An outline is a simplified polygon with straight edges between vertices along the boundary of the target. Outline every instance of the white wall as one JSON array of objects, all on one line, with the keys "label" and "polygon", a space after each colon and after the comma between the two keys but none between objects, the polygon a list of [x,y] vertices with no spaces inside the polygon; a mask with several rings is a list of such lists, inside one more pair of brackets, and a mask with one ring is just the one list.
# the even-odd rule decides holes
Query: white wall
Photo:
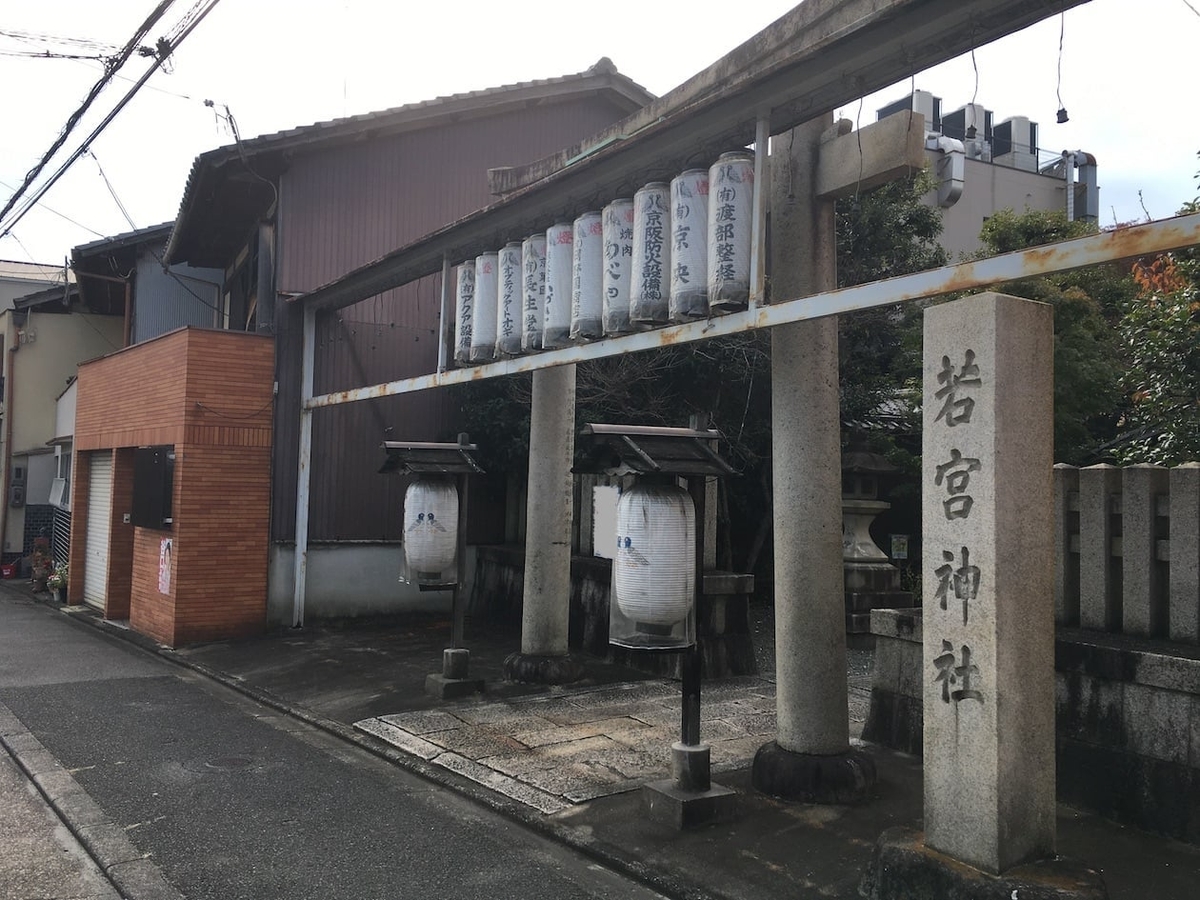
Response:
[{"label": "white wall", "polygon": [[[448,592],[421,592],[414,586],[398,582],[402,560],[400,544],[356,543],[309,545],[306,581],[305,621],[333,618],[416,612],[450,612],[452,595]],[[291,545],[272,544],[269,561],[267,621],[271,625],[291,625],[293,617],[294,549]],[[470,592],[475,565],[474,549],[468,546],[466,565],[467,583],[460,593],[465,604]]]},{"label": "white wall", "polygon": [[74,380],[56,401],[55,427],[54,438],[73,436],[77,402],[77,380]]}]

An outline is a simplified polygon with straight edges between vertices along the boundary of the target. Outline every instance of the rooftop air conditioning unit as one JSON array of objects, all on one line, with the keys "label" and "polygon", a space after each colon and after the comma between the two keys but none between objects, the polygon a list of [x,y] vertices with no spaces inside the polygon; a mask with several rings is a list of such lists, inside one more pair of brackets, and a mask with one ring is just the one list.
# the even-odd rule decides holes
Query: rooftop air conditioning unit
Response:
[{"label": "rooftop air conditioning unit", "polygon": [[966,157],[988,162],[992,160],[993,114],[978,103],[970,103],[942,117],[942,132],[945,136],[963,141]]},{"label": "rooftop air conditioning unit", "polygon": [[1018,116],[1007,119],[994,127],[993,136],[993,162],[1029,172],[1038,172],[1037,142],[1038,130],[1037,123],[1031,121],[1026,117]]}]

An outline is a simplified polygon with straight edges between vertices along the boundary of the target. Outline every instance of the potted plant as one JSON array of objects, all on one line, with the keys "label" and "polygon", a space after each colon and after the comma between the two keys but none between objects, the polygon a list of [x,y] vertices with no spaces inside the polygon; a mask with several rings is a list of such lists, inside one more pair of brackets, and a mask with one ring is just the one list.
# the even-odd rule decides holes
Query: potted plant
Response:
[{"label": "potted plant", "polygon": [[58,563],[46,580],[47,587],[53,592],[56,602],[64,603],[68,577],[68,563]]},{"label": "potted plant", "polygon": [[54,565],[49,546],[49,540],[44,537],[37,537],[34,542],[34,548],[30,558],[31,574],[31,582],[34,593],[45,592],[48,588],[48,579],[54,571]]}]

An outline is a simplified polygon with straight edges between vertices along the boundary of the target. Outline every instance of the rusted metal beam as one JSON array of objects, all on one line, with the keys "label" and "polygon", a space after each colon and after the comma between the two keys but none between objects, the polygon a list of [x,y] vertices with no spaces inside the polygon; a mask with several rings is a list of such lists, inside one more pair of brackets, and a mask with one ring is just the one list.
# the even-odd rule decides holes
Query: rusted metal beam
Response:
[{"label": "rusted metal beam", "polygon": [[767,116],[771,133],[779,133],[943,61],[1017,31],[1085,0],[807,0],[726,56],[663,97],[576,147],[504,176],[512,192],[502,200],[291,301],[326,309],[340,308],[438,271],[445,255],[459,261],[499,247],[632,192],[646,182],[667,179],[700,160],[712,160],[723,151],[745,146],[754,140],[759,117]]},{"label": "rusted metal beam", "polygon": [[907,301],[984,288],[1001,283],[1080,268],[1117,260],[1164,252],[1200,244],[1200,213],[1154,222],[851,287],[802,298],[795,298],[729,315],[604,340],[470,368],[459,369],[311,397],[304,406],[313,409],[614,356]]}]

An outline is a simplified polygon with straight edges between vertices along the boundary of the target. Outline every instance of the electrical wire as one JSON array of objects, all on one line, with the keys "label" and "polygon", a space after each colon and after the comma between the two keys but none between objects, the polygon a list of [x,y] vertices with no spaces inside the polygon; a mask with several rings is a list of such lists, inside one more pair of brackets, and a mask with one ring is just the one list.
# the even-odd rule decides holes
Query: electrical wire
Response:
[{"label": "electrical wire", "polygon": [[1065,108],[1061,97],[1063,52],[1065,32],[1065,9],[1060,15],[1060,33],[1058,49],[1056,93],[1060,115]]},{"label": "electrical wire", "polygon": [[[41,208],[90,233],[99,238],[107,236],[50,207],[42,203]],[[10,190],[16,190],[13,186],[4,181],[0,181],[0,186]]]},{"label": "electrical wire", "polygon": [[205,4],[199,14],[193,17],[187,27],[172,42],[161,38],[158,43],[159,55],[143,75],[83,142],[59,168],[9,220],[0,230],[0,237],[4,236],[40,199],[82,155],[94,141],[133,98],[141,87],[158,69],[162,63],[200,23],[217,4],[221,0],[204,0]]},{"label": "electrical wire", "polygon": [[[221,311],[218,307],[201,296],[189,286],[174,272],[166,265],[160,254],[156,252],[152,246],[147,246],[148,251],[160,265],[164,273],[170,277],[181,287],[203,305],[217,312]],[[113,200],[132,230],[137,231],[138,227],[131,218],[125,206],[115,191],[100,162],[93,151],[89,150],[88,154],[93,160]]]},{"label": "electrical wire", "polygon": [[273,397],[257,409],[249,413],[243,414],[238,414],[226,413],[209,406],[199,401],[195,401],[196,407],[219,417],[234,420],[247,420],[255,418],[272,406],[274,402]]},{"label": "electrical wire", "polygon": [[12,195],[0,211],[0,221],[9,213],[60,149],[95,100],[112,79],[112,75],[124,64],[137,48],[144,37],[173,4],[174,0],[160,0],[156,7],[127,42],[117,56],[110,61],[100,79],[94,84],[81,104],[71,115],[50,147],[29,171],[20,187]]}]

